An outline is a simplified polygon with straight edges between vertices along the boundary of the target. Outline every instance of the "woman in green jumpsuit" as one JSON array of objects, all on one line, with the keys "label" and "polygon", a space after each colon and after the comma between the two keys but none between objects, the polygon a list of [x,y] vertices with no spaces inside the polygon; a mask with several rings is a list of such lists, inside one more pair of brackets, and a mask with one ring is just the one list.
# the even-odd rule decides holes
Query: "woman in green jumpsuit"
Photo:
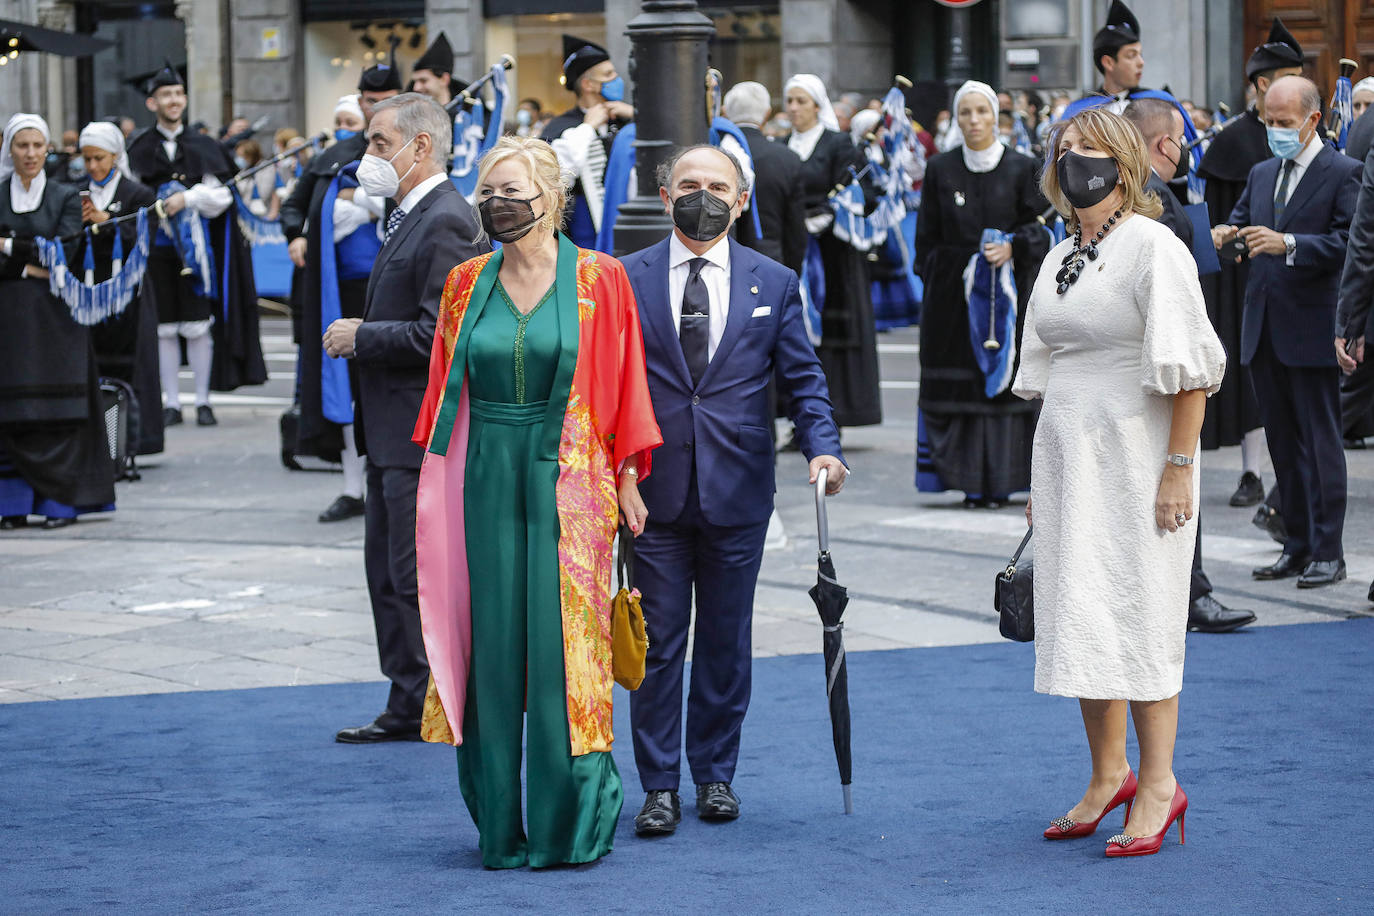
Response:
[{"label": "woman in green jumpsuit", "polygon": [[[484,167],[477,186],[484,229],[504,246],[481,271],[496,278],[476,285],[465,313],[464,341],[452,358],[464,360],[469,414],[463,505],[467,567],[470,572],[471,651],[458,757],[460,789],[479,832],[483,864],[491,869],[590,862],[610,852],[623,798],[620,776],[608,749],[572,752],[559,555],[559,434],[572,375],[569,353],[577,355],[580,311],[574,249],[554,233],[558,198],[556,161],[541,143],[534,156],[508,156]],[[638,458],[624,458],[617,503],[634,532],[642,530],[645,513],[637,488]],[[522,733],[525,729],[528,802],[522,824],[521,785]]]}]

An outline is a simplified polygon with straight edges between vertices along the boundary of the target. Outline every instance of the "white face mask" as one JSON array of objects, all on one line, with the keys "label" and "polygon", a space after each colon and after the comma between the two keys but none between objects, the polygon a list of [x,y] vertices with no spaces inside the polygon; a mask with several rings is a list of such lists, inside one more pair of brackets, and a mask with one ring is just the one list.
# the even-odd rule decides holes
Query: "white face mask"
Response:
[{"label": "white face mask", "polygon": [[388,160],[368,153],[363,156],[356,173],[357,180],[362,188],[370,197],[385,198],[392,198],[397,194],[400,184],[415,166],[415,161],[404,175],[398,176],[391,163],[416,138],[412,138]]}]

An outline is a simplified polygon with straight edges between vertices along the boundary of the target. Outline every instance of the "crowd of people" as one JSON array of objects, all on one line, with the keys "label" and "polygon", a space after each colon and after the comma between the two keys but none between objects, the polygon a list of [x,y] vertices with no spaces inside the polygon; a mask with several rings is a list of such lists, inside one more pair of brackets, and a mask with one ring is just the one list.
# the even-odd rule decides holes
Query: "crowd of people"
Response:
[{"label": "crowd of people", "polygon": [[[848,474],[840,430],[882,422],[876,339],[882,329],[920,321],[921,375],[914,460],[919,490],[961,492],[969,509],[996,510],[1019,492],[1036,527],[1036,690],[1079,698],[1093,766],[1084,798],[1044,831],[1048,840],[1085,837],[1118,805],[1129,815],[1107,856],[1152,854],[1188,802],[1172,770],[1186,631],[1230,632],[1256,618],[1217,602],[1203,567],[1197,450],[1240,444],[1245,468],[1230,503],[1258,506],[1257,520],[1284,548],[1253,576],[1317,589],[1343,580],[1344,444],[1374,423],[1374,373],[1364,355],[1374,289],[1374,169],[1328,145],[1319,87],[1301,76],[1303,51],[1278,21],[1245,68],[1255,106],[1221,124],[1184,100],[1139,86],[1145,58],[1138,22],[1118,1],[1092,46],[1103,84],[1083,98],[1002,92],[972,79],[901,149],[884,142],[896,128],[882,100],[832,92],[815,74],[791,74],[779,90],[744,81],[725,91],[710,143],[677,150],[655,176],[672,232],[652,247],[613,258],[606,244],[620,203],[630,194],[635,111],[608,51],[568,35],[562,75],[573,104],[558,115],[525,98],[488,131],[470,198],[450,178],[460,81],[442,33],[404,81],[394,62],[371,65],[336,106],[329,144],[279,129],[268,153],[245,118],[212,135],[188,124],[184,79],[169,64],[147,83],[148,130],[98,121],[55,141],[42,117],[17,113],[5,125],[0,163],[0,528],[61,527],[115,505],[100,379],[117,379],[141,405],[136,450],[161,451],[164,427],[184,422],[177,378],[184,360],[194,379],[196,424],[216,425],[209,392],[264,382],[249,218],[279,223],[294,267],[289,304],[300,349],[290,451],[338,461],[344,489],[319,520],[365,517],[364,560],[388,701],[372,722],[337,732],[340,743],[425,739],[457,746],[460,791],[479,829],[483,864],[493,868],[587,862],[609,853],[624,791],[611,755],[610,572],[615,541],[631,546],[651,645],[629,719],[644,803],[634,821],[641,837],[675,832],[684,744],[700,817],[721,821],[741,814],[733,783],[749,696],[752,600],[774,505],[774,420],[789,418],[810,479],[838,494]],[[864,250],[837,217],[832,191],[852,184],[868,214],[890,193],[873,175],[904,174],[911,229]],[[99,320],[81,321],[66,293],[119,297],[122,272],[146,243],[143,279]],[[1138,773],[1125,761],[1128,708],[1141,741]],[[691,681],[682,718],[685,662],[693,624]],[[1368,80],[1351,93],[1363,110],[1374,97]],[[530,801],[522,814],[521,754]]]}]

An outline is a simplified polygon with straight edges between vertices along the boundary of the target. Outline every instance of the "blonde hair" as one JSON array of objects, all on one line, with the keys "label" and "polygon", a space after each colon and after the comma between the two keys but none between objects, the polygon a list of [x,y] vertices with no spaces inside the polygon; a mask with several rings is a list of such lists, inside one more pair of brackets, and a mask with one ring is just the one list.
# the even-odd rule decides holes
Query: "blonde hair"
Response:
[{"label": "blonde hair", "polygon": [[563,227],[566,193],[561,169],[552,146],[542,139],[504,136],[480,159],[477,183],[480,188],[494,167],[510,159],[515,159],[525,164],[530,174],[534,189],[538,191],[545,206],[545,212],[538,224],[540,228],[554,233]]},{"label": "blonde hair", "polygon": [[1060,186],[1056,166],[1059,156],[1059,146],[1066,132],[1072,127],[1097,149],[1109,154],[1117,163],[1122,197],[1121,210],[1124,214],[1134,212],[1152,219],[1162,215],[1162,202],[1144,187],[1151,170],[1142,134],[1133,122],[1100,106],[1083,110],[1071,118],[1054,124],[1046,139],[1046,159],[1040,183],[1044,195],[1064,218],[1069,229],[1076,232],[1079,220]]}]

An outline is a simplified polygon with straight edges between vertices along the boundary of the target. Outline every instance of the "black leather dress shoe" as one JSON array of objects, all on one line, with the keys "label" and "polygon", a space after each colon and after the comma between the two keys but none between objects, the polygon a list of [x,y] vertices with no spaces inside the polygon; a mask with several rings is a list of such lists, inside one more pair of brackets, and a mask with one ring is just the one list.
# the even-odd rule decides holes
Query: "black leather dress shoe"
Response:
[{"label": "black leather dress shoe", "polygon": [[199,405],[196,409],[197,420],[196,421],[198,426],[212,426],[217,425],[217,421],[211,408],[209,405]]},{"label": "black leather dress shoe", "polygon": [[178,408],[167,407],[163,409],[163,423],[164,427],[168,427],[184,423],[181,410]]},{"label": "black leather dress shoe", "polygon": [[1302,588],[1315,588],[1338,583],[1346,578],[1346,562],[1342,559],[1329,561],[1314,561],[1307,566],[1298,580],[1297,587]]},{"label": "black leather dress shoe", "polygon": [[1189,606],[1187,629],[1194,632],[1215,633],[1224,633],[1233,631],[1255,621],[1256,616],[1252,611],[1226,608],[1209,593],[1201,596]]},{"label": "black leather dress shoe", "polygon": [[727,782],[713,782],[697,786],[697,806],[700,819],[708,820],[732,820],[738,818],[740,811],[739,800]]},{"label": "black leather dress shoe", "polygon": [[1233,507],[1246,507],[1258,504],[1264,499],[1265,491],[1260,478],[1252,472],[1247,471],[1242,474],[1236,490],[1230,498],[1229,505]]},{"label": "black leather dress shoe", "polygon": [[1297,557],[1284,551],[1273,565],[1252,569],[1252,575],[1255,579],[1264,580],[1277,580],[1301,576],[1307,568],[1311,562],[1310,557]]},{"label": "black leather dress shoe", "polygon": [[1252,524],[1264,531],[1275,541],[1280,544],[1285,544],[1288,537],[1285,524],[1279,511],[1265,504],[1259,506],[1252,520]]},{"label": "black leather dress shoe", "polygon": [[28,527],[28,521],[26,516],[18,515],[14,516],[5,516],[0,519],[0,530],[13,530]]},{"label": "black leather dress shoe", "polygon": [[372,722],[362,726],[340,730],[336,735],[336,741],[340,743],[361,744],[397,741],[421,741],[419,721],[404,722],[382,715]]},{"label": "black leather dress shoe", "polygon": [[45,530],[53,530],[70,526],[75,524],[77,519],[73,517],[61,518],[47,517],[41,527]]},{"label": "black leather dress shoe", "polygon": [[677,828],[681,819],[679,794],[669,790],[648,791],[642,810],[635,816],[635,833],[641,837],[671,835]]},{"label": "black leather dress shoe", "polygon": [[1369,590],[1367,594],[1367,598],[1370,602],[1374,602],[1374,582],[1372,582],[1370,586]]},{"label": "black leather dress shoe", "polygon": [[323,523],[343,520],[364,515],[365,509],[364,500],[346,495],[341,495],[325,510],[318,517],[318,521]]}]

